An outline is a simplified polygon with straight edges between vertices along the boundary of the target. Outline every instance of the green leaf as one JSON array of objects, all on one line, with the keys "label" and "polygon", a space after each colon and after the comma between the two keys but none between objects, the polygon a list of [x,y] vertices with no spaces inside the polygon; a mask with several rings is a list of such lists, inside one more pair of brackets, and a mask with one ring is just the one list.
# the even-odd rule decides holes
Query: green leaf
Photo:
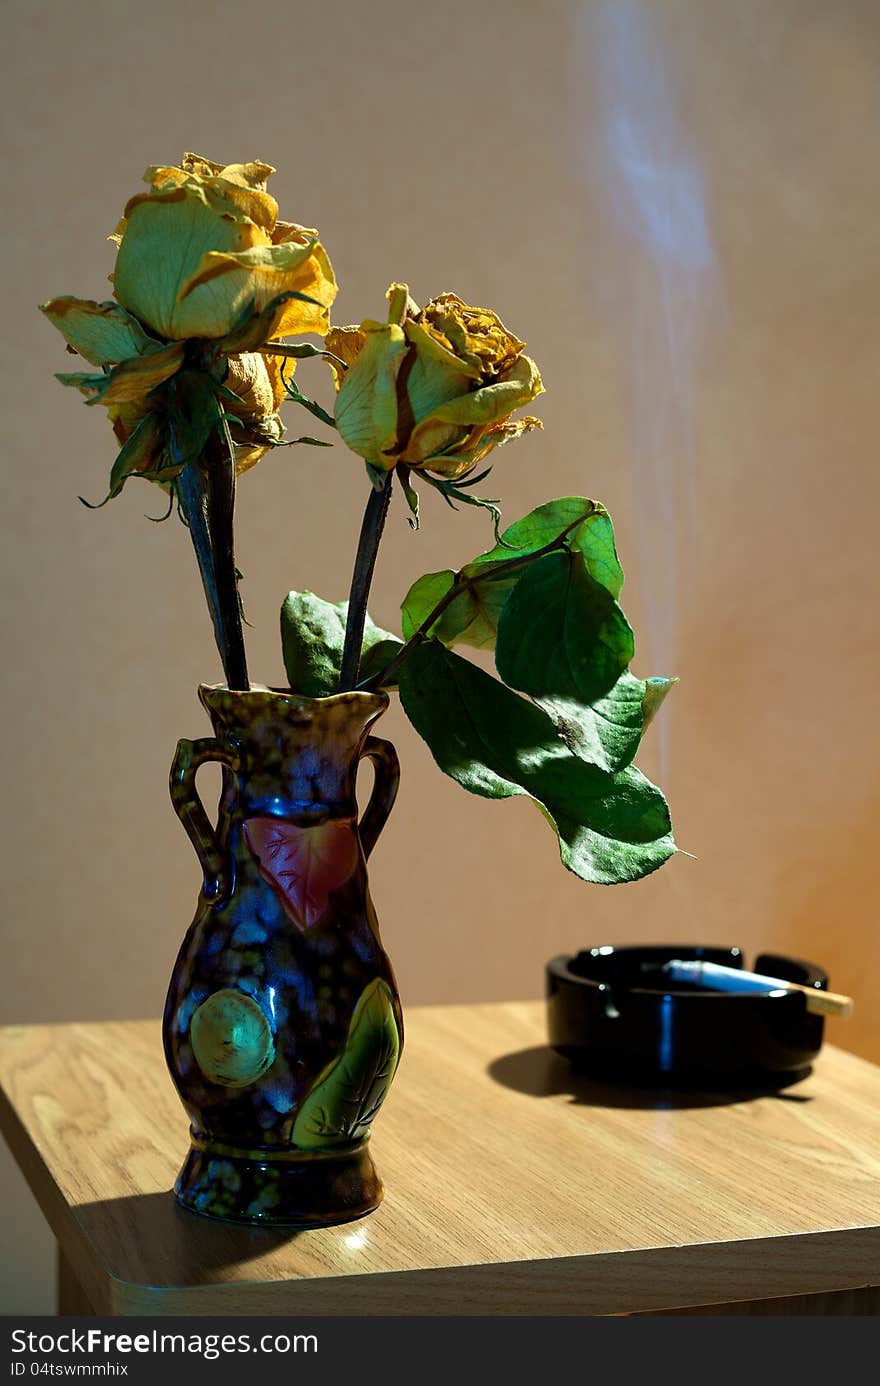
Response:
[{"label": "green leaf", "polygon": [[[392,636],[379,640],[370,646],[364,645],[360,665],[359,684],[369,681],[377,680],[385,667],[389,664],[401,648],[403,642]],[[397,686],[396,675],[387,681],[377,682],[376,688],[392,689]],[[373,631],[379,631],[374,626]]]},{"label": "green leaf", "polygon": [[623,575],[617,556],[611,519],[603,505],[583,497],[563,497],[542,505],[506,529],[501,537],[501,543],[469,564],[464,571],[470,576],[477,576],[494,565],[533,553],[562,538],[567,548],[580,554],[590,575],[616,599],[619,595],[623,584]]},{"label": "green leaf", "polygon": [[161,454],[165,440],[165,432],[163,422],[155,412],[149,412],[138,424],[117,455],[110,475],[109,495],[115,498],[121,491],[130,474],[151,471],[154,463]]},{"label": "green leaf", "polygon": [[293,381],[285,381],[288,399],[300,404],[321,421],[331,427],[336,427],[336,420],[316,402],[303,395]]},{"label": "green leaf", "polygon": [[[283,656],[290,688],[302,696],[316,698],[329,696],[337,692],[340,672],[348,606],[347,602],[331,603],[310,592],[292,592],[288,594],[281,608],[281,629]],[[377,674],[390,660],[401,642],[390,633],[376,626],[368,616],[366,621],[362,649],[362,659],[372,674]]]},{"label": "green leaf", "polygon": [[412,529],[417,531],[420,526],[420,507],[419,496],[411,482],[411,469],[403,464],[398,464],[396,470],[397,478],[403,491],[410,513],[408,521]]},{"label": "green leaf", "polygon": [[355,1142],[364,1138],[384,1099],[395,1073],[399,1057],[400,1043],[390,987],[378,977],[361,994],[354,1011],[343,1051],[320,1074],[300,1108],[292,1132],[293,1145],[306,1149],[320,1149]]},{"label": "green leaf", "polygon": [[623,674],[607,695],[590,706],[568,703],[563,699],[536,699],[547,712],[560,738],[574,755],[611,773],[615,773],[631,763],[637,752],[643,729],[642,707],[645,684],[627,672]]},{"label": "green leaf", "polygon": [[[305,359],[320,357],[330,360],[344,370],[348,369],[347,363],[339,357],[324,348],[308,343],[293,343],[274,341],[267,341],[259,347],[262,353],[292,359]],[[294,292],[287,296],[321,306],[316,300]]]},{"label": "green leaf", "polygon": [[588,706],[609,692],[628,665],[634,653],[633,633],[622,611],[607,589],[594,580],[578,553],[564,550],[544,555],[525,570],[504,605],[499,619],[496,649],[496,665],[503,682],[534,698],[543,706],[565,709]]},{"label": "green leaf", "polygon": [[[452,570],[444,570],[436,573],[426,573],[413,584],[405,597],[401,607],[402,628],[404,639],[409,639],[420,627],[439,602],[453,586],[456,576]],[[432,635],[436,634],[436,627],[430,631]]]},{"label": "green leaf", "polygon": [[56,373],[55,378],[64,386],[78,389],[87,394],[100,393],[106,386],[108,378],[107,374],[99,374],[84,372],[74,372],[72,373]]},{"label": "green leaf", "polygon": [[406,638],[419,629],[442,598],[458,583],[462,588],[439,618],[431,626],[428,633],[446,645],[465,644],[477,649],[492,649],[495,644],[498,621],[507,598],[523,573],[517,572],[501,579],[475,579],[468,576],[469,566],[457,575],[450,570],[425,574],[409,590],[402,606],[402,628]]},{"label": "green leaf", "polygon": [[643,721],[643,730],[647,727],[653,719],[671,688],[680,681],[676,678],[656,677],[650,677],[645,682],[645,690],[642,703]]},{"label": "green leaf", "polygon": [[365,467],[372,489],[381,492],[385,487],[388,481],[388,473],[385,469],[375,466],[366,461]]},{"label": "green leaf", "polygon": [[168,430],[171,437],[171,459],[176,466],[201,458],[211,432],[221,421],[221,411],[214,382],[208,374],[200,371],[184,371],[173,377],[165,388],[167,407]]},{"label": "green leaf", "polygon": [[607,695],[589,706],[567,704],[561,699],[539,699],[535,700],[548,712],[560,738],[574,755],[611,773],[616,773],[631,763],[637,752],[644,731],[669,689],[677,680],[659,679],[641,680],[625,671]]},{"label": "green leaf", "polygon": [[575,552],[564,550],[540,558],[524,572],[500,615],[495,664],[505,684],[529,695],[548,714],[560,738],[574,755],[613,774],[633,761],[642,735],[675,680],[660,678],[642,681],[626,671],[633,653],[633,633],[610,591],[595,582]]},{"label": "green leaf", "polygon": [[439,767],[471,793],[494,799],[526,794],[534,800],[558,835],[562,863],[584,880],[605,884],[635,880],[660,867],[675,851],[667,806],[661,792],[632,767],[613,775],[572,755],[562,743],[550,718],[504,685],[433,640],[416,648],[400,670],[400,697],[407,716],[428,745]]},{"label": "green leaf", "polygon": [[[586,573],[615,599],[621,590],[623,575],[618,562],[610,518],[602,506],[584,497],[566,497],[543,505],[509,527],[501,537],[501,542],[463,567],[457,575],[449,570],[424,575],[409,591],[403,605],[403,628],[406,638],[422,625],[437,603],[456,582],[462,589],[430,629],[428,633],[448,646],[462,644],[481,649],[494,649],[499,619],[509,596],[527,569],[530,556],[556,542],[581,557]],[[513,560],[527,560],[522,568],[496,578],[495,569]]]},{"label": "green leaf", "polygon": [[284,601],[281,612],[281,631],[284,662],[290,688],[305,697],[325,697],[337,691],[345,627],[344,603],[331,604],[310,592],[291,592]]},{"label": "green leaf", "polygon": [[440,493],[451,509],[456,509],[462,504],[487,510],[492,517],[494,533],[497,543],[501,542],[499,531],[501,519],[501,511],[497,500],[473,495],[466,488],[487,474],[491,467],[479,477],[471,481],[464,479],[456,481],[434,476],[426,470],[421,473],[421,479]]}]

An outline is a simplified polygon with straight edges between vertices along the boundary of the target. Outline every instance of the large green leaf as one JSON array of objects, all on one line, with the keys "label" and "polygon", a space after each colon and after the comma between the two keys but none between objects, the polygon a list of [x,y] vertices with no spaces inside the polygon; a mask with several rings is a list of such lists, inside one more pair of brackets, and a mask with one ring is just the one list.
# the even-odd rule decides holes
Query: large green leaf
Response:
[{"label": "large green leaf", "polygon": [[504,682],[543,703],[545,699],[576,711],[579,706],[589,706],[610,691],[631,660],[634,650],[633,632],[616,601],[605,587],[594,580],[578,554],[565,549],[539,558],[525,570],[505,604],[499,620],[496,649],[496,667]]},{"label": "large green leaf", "polygon": [[569,753],[547,714],[439,643],[433,640],[416,648],[400,670],[400,698],[409,719],[430,748],[440,768],[470,792],[494,799],[526,794],[534,799],[557,833],[563,864],[583,879],[607,885],[637,879],[658,868],[675,851],[668,810],[661,792],[631,766],[614,775]]},{"label": "large green leaf", "polygon": [[642,735],[675,680],[660,678],[641,681],[627,671],[633,652],[633,633],[612,594],[592,578],[577,554],[565,549],[542,557],[526,569],[506,603],[500,617],[496,645],[496,668],[507,685],[529,695],[550,717],[559,736],[573,754],[613,774],[633,762]]},{"label": "large green leaf", "polygon": [[362,993],[355,1008],[343,1051],[321,1072],[300,1108],[292,1132],[293,1144],[304,1149],[326,1148],[357,1141],[365,1137],[394,1077],[399,1057],[400,1044],[390,987],[378,977]]},{"label": "large green leaf", "polygon": [[625,671],[606,696],[587,706],[557,698],[539,698],[535,700],[548,712],[560,738],[575,755],[611,773],[616,773],[631,763],[637,752],[644,731],[675,680],[662,678],[640,679]]},{"label": "large green leaf", "polygon": [[404,636],[408,638],[419,629],[440,601],[457,582],[462,588],[439,618],[430,628],[431,636],[448,645],[463,644],[476,648],[494,648],[498,622],[504,603],[521,574],[517,572],[500,579],[471,574],[471,564],[458,575],[449,570],[423,575],[409,590],[402,606],[402,624]]},{"label": "large green leaf", "polygon": [[611,519],[604,507],[599,503],[583,497],[564,497],[545,503],[511,525],[501,536],[501,543],[469,564],[466,571],[475,575],[512,558],[532,554],[563,538],[567,548],[580,554],[590,575],[617,599],[623,584],[623,574],[617,556]]},{"label": "large green leaf", "polygon": [[[411,586],[401,606],[402,630],[404,639],[409,639],[419,628],[455,583],[456,575],[452,570],[425,573]],[[430,633],[437,636],[437,622]]]},{"label": "large green leaf", "polygon": [[[423,575],[409,590],[402,607],[403,631],[406,639],[419,629],[456,582],[462,588],[428,632],[448,646],[460,644],[489,649],[495,645],[498,623],[508,598],[530,566],[527,560],[551,544],[564,544],[567,551],[580,556],[584,571],[614,599],[619,595],[623,579],[616,553],[610,517],[601,505],[583,497],[565,497],[543,505],[509,527],[502,536],[502,542],[466,565],[457,575],[450,570]],[[526,560],[524,566],[498,577],[495,571],[512,561]]]},{"label": "large green leaf", "polygon": [[[310,592],[289,592],[281,610],[281,631],[284,662],[290,688],[304,697],[318,698],[334,694],[338,688],[348,606],[347,602],[331,603]],[[402,644],[398,638],[378,627],[367,616],[362,649],[362,678],[379,672]]]}]

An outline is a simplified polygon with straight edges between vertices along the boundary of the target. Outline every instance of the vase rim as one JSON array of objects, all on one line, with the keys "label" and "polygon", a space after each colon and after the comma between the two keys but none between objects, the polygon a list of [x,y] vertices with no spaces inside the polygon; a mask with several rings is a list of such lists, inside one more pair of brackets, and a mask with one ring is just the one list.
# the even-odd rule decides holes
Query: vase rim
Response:
[{"label": "vase rim", "polygon": [[377,712],[385,711],[391,702],[388,693],[382,690],[352,690],[316,698],[312,698],[299,694],[288,688],[272,687],[253,682],[247,690],[230,689],[224,681],[212,684],[200,683],[198,690],[201,698],[213,695],[222,695],[236,699],[272,699],[285,704],[306,708],[315,707],[343,706],[347,703],[364,707],[373,706]]}]

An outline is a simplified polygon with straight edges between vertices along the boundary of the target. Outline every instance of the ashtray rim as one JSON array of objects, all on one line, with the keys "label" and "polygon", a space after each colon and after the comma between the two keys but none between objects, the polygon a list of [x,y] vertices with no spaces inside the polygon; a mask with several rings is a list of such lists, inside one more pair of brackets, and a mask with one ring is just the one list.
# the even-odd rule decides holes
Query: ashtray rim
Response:
[{"label": "ashtray rim", "polygon": [[[679,984],[643,987],[638,964],[655,965],[676,957],[744,965],[743,950],[691,944],[598,945],[552,958],[545,967],[548,1036],[549,1046],[590,1076],[640,1085],[726,1086],[795,1080],[807,1072],[821,1050],[825,1019],[807,1009],[807,994],[801,990],[723,992]],[[761,953],[754,964],[766,974],[826,989],[827,973],[815,964],[781,954]],[[581,975],[573,966],[587,967],[591,957],[607,961],[608,977]],[[613,954],[622,964],[619,975],[614,975]]]},{"label": "ashtray rim", "polygon": [[752,969],[746,967],[744,951],[737,946],[681,944],[604,944],[584,948],[573,954],[558,954],[547,962],[546,971],[556,982],[583,989],[590,994],[613,990],[626,992],[627,996],[648,998],[652,1000],[668,995],[674,997],[680,1004],[713,1002],[732,1003],[748,1000],[750,1004],[789,1003],[807,1004],[803,994],[797,991],[723,991],[706,988],[701,990],[678,986],[673,982],[663,987],[614,985],[572,970],[572,964],[584,956],[624,956],[633,954],[654,955],[658,962],[679,958],[686,961],[709,960],[773,975],[771,962],[777,960],[802,970],[803,978],[782,980],[798,980],[800,984],[821,990],[828,989],[828,974],[816,964],[790,955],[764,952],[758,954]]}]

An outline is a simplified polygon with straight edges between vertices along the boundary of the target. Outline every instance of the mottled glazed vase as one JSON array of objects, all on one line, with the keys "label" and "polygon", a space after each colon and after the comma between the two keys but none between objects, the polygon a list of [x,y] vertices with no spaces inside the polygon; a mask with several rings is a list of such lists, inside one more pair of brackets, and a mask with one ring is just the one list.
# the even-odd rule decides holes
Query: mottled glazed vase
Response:
[{"label": "mottled glazed vase", "polygon": [[[191,1121],[191,1148],[174,1190],[185,1207],[209,1216],[267,1224],[313,1226],[349,1221],[373,1210],[383,1191],[369,1151],[369,1131],[396,1069],[402,1040],[401,1010],[394,975],[381,943],[367,881],[366,862],[394,803],[400,771],[392,744],[369,735],[369,729],[389,704],[386,695],[353,692],[316,700],[262,688],[236,693],[223,686],[201,686],[199,695],[212,720],[215,736],[179,743],[171,774],[171,798],[197,852],[204,877],[196,913],[173,970],[162,1029],[168,1066]],[[223,785],[216,829],[212,826],[195,789],[196,769],[208,760],[221,762]],[[374,764],[375,784],[360,823],[354,789],[360,761],[366,757]]]}]

